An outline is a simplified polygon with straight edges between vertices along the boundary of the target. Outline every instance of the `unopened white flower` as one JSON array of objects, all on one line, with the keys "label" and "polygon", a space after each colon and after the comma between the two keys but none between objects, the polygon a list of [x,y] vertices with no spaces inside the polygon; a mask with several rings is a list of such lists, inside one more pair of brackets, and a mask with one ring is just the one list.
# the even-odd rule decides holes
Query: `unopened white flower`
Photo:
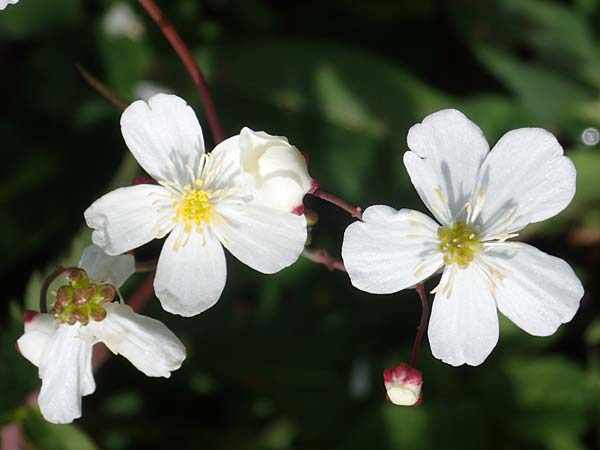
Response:
[{"label": "unopened white flower", "polygon": [[8,5],[10,5],[18,3],[19,0],[0,0],[0,10],[4,10]]},{"label": "unopened white flower", "polygon": [[[81,397],[95,392],[95,383],[92,373],[92,348],[98,342],[103,342],[114,354],[121,354],[146,375],[156,377],[169,377],[171,372],[179,368],[186,356],[185,348],[178,338],[161,322],[135,313],[129,306],[110,302],[114,297],[116,288],[134,271],[133,256],[110,256],[103,253],[98,247],[92,246],[85,251],[79,266],[86,271],[74,270],[67,275],[71,283],[59,289],[53,313],[38,313],[30,310],[25,313],[25,334],[16,342],[22,355],[39,368],[39,373],[42,383],[38,401],[43,416],[51,423],[69,423],[81,416]],[[115,283],[110,285],[103,282]]]},{"label": "unopened white flower", "polygon": [[458,110],[443,110],[426,117],[423,122],[412,127],[407,135],[409,150],[404,156],[404,162],[415,189],[438,222],[419,212],[403,209],[398,211],[387,206],[371,206],[364,212],[363,221],[351,224],[345,232],[342,255],[353,286],[371,293],[392,293],[415,285],[443,269],[442,279],[436,288],[428,334],[433,355],[452,365],[480,365],[496,345],[499,333],[497,309],[525,331],[536,336],[552,335],[561,324],[572,320],[584,291],[582,285],[568,264],[527,244],[507,241],[528,224],[541,221],[556,215],[568,205],[575,193],[575,168],[553,135],[540,128],[524,128],[507,132],[491,151],[481,130]]},{"label": "unopened white flower", "polygon": [[388,369],[384,371],[384,383],[386,390],[388,400],[392,403],[403,406],[411,406],[420,404],[422,400],[422,396],[421,391],[423,383],[422,374],[419,370],[405,363],[401,363],[393,369]]},{"label": "unopened white flower", "polygon": [[[138,101],[128,106],[121,118],[122,133],[131,152],[148,174],[158,181],[159,185],[141,185],[117,189],[94,202],[85,213],[87,224],[94,229],[92,240],[110,254],[120,254],[167,235],[158,263],[154,285],[156,294],[165,310],[185,316],[198,314],[216,303],[225,285],[226,269],[224,246],[240,261],[262,273],[274,273],[290,265],[297,260],[305,244],[307,233],[305,217],[280,208],[280,203],[270,203],[265,192],[258,195],[260,184],[252,181],[253,174],[243,170],[241,165],[252,146],[243,145],[239,135],[221,142],[210,154],[205,154],[202,132],[193,110],[179,96],[158,94],[146,102]],[[282,176],[288,176],[283,166]]]},{"label": "unopened white flower", "polygon": [[264,132],[256,132],[248,128],[243,128],[239,137],[242,159],[242,168],[245,173],[251,175],[250,179],[254,189],[254,196],[257,202],[285,211],[302,213],[303,209],[303,196],[312,189],[314,181],[308,172],[306,159],[295,146],[290,145],[286,137],[272,136]]}]

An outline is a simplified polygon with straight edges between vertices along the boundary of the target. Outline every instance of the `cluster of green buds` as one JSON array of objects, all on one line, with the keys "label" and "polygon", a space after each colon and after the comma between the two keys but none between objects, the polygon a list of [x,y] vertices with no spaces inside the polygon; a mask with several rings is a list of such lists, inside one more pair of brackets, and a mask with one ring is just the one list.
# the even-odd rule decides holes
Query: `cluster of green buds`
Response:
[{"label": "cluster of green buds", "polygon": [[473,228],[461,221],[457,221],[451,228],[441,226],[438,230],[438,235],[440,242],[439,250],[443,253],[444,261],[445,265],[456,264],[462,268],[466,268],[474,259],[477,254],[481,251],[483,247],[479,239],[479,233]]},{"label": "cluster of green buds", "polygon": [[97,285],[90,280],[87,274],[83,269],[78,268],[69,270],[66,277],[69,284],[61,286],[56,293],[57,298],[54,307],[54,315],[56,319],[63,323],[73,325],[79,321],[82,325],[87,325],[90,319],[96,321],[101,321],[106,317],[107,313],[102,304],[111,302],[115,299],[116,293],[115,287],[109,284],[105,284]]}]

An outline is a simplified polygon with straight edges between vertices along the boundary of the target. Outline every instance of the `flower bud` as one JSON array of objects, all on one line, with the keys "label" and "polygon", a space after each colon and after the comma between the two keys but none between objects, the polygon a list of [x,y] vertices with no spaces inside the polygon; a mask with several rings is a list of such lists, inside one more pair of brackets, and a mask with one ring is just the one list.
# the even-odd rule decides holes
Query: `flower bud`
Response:
[{"label": "flower bud", "polygon": [[248,128],[243,128],[240,134],[240,143],[242,167],[243,171],[251,177],[255,188],[255,198],[261,203],[273,208],[295,213],[302,214],[303,210],[303,196],[312,189],[313,181],[308,172],[306,159],[295,146],[290,145],[286,137],[273,136],[263,132],[256,132]]},{"label": "flower bud", "polygon": [[423,383],[422,378],[422,374],[418,369],[414,368],[409,365],[401,362],[396,368],[385,370],[383,376],[388,400],[397,405],[410,406],[420,404],[422,399],[421,388]]}]

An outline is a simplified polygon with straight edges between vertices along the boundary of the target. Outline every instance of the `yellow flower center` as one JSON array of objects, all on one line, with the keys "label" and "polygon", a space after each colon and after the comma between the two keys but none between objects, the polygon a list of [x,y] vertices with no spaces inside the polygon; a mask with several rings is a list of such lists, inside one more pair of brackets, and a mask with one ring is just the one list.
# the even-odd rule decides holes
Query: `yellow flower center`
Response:
[{"label": "yellow flower center", "polygon": [[439,250],[443,253],[444,263],[447,265],[456,264],[462,268],[468,267],[475,257],[482,249],[482,245],[479,239],[479,235],[477,231],[460,220],[450,227],[440,227],[438,230],[438,236],[440,241]]},{"label": "yellow flower center", "polygon": [[189,190],[182,195],[176,208],[176,214],[175,221],[183,221],[187,228],[191,228],[191,225],[199,225],[205,223],[210,223],[216,215],[215,209],[214,205],[210,202],[212,195],[211,191],[199,189],[200,190]]}]

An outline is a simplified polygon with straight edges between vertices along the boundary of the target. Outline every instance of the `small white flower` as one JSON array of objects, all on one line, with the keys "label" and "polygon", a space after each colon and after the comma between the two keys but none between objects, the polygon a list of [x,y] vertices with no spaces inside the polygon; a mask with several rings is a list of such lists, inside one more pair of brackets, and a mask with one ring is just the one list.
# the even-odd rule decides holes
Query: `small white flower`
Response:
[{"label": "small white flower", "polygon": [[455,366],[463,364],[480,365],[497,343],[499,332],[497,309],[525,331],[536,336],[552,335],[561,324],[572,320],[583,294],[583,287],[567,262],[522,243],[505,242],[528,224],[541,221],[556,215],[569,204],[575,192],[576,171],[571,161],[563,155],[563,149],[551,133],[540,128],[524,128],[507,132],[491,151],[481,130],[458,110],[444,110],[432,114],[410,129],[407,138],[410,150],[404,154],[404,162],[412,182],[421,198],[438,222],[419,212],[403,209],[399,211],[381,205],[369,207],[364,213],[362,222],[352,223],[345,232],[342,255],[353,286],[370,293],[391,293],[413,286],[438,272],[443,266],[443,273],[435,294],[428,334],[433,356]]},{"label": "small white flower", "polygon": [[0,10],[4,10],[8,5],[10,5],[18,3],[19,0],[0,0]]},{"label": "small white flower", "polygon": [[[279,171],[282,177],[295,177],[296,166],[286,167],[287,159],[268,165],[269,149],[257,157],[246,155],[254,151],[252,140],[243,137],[253,133],[247,130],[222,142],[209,154],[205,154],[202,132],[194,112],[180,97],[158,93],[147,102],[138,101],[128,106],[121,118],[122,133],[131,152],[148,174],[158,181],[160,185],[141,185],[117,189],[94,202],[85,213],[87,224],[94,229],[92,240],[110,254],[120,254],[167,235],[159,260],[154,285],[156,294],[165,310],[184,316],[193,316],[207,309],[216,303],[225,285],[226,269],[223,245],[240,261],[262,273],[275,273],[296,261],[303,249],[307,235],[305,217],[280,208],[288,195],[269,194],[254,173],[242,170],[242,161],[266,161],[265,179]],[[270,189],[289,189],[290,183],[284,185],[275,183]]]},{"label": "small white flower", "polygon": [[[156,377],[169,377],[171,372],[179,368],[186,356],[185,348],[178,338],[159,321],[137,314],[127,305],[109,302],[114,298],[115,291],[134,270],[133,256],[111,256],[104,254],[98,247],[92,246],[87,248],[79,265],[89,276],[78,270],[70,274],[71,284],[59,289],[54,313],[43,314],[32,311],[25,312],[25,334],[16,342],[22,355],[39,368],[39,373],[42,383],[38,401],[43,416],[51,423],[69,423],[81,416],[81,397],[95,392],[95,383],[92,373],[92,347],[98,342],[103,342],[114,354],[121,354],[146,375]],[[102,285],[103,281],[115,283],[114,287],[109,285]]]}]

